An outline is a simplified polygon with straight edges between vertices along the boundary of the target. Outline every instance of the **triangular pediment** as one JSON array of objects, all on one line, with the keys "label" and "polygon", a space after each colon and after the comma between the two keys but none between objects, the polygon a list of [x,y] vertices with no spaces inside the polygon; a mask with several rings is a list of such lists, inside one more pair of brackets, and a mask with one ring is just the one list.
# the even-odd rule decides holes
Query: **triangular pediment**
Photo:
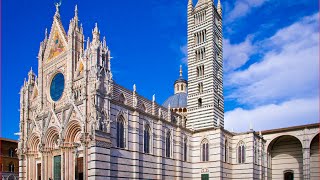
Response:
[{"label": "triangular pediment", "polygon": [[60,20],[60,18],[55,16],[54,19],[51,29],[49,37],[48,43],[45,54],[45,61],[48,62],[52,61],[54,59],[66,51],[67,45],[67,36],[65,31]]}]

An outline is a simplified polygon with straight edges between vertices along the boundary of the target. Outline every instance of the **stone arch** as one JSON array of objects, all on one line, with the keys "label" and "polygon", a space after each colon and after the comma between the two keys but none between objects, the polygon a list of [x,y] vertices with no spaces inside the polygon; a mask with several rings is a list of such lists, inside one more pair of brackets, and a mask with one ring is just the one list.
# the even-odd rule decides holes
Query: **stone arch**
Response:
[{"label": "stone arch", "polygon": [[200,160],[204,162],[209,161],[210,157],[208,156],[210,155],[209,148],[209,141],[206,137],[204,138],[203,138],[200,144]]},{"label": "stone arch", "polygon": [[312,141],[316,139],[314,138],[318,138],[316,137],[319,136],[319,133],[316,133],[312,135],[310,139],[308,147],[311,147]]},{"label": "stone arch", "polygon": [[297,136],[295,135],[297,134],[292,133],[288,132],[290,133],[286,133],[278,134],[270,139],[271,140],[266,143],[267,150],[269,150],[269,148],[272,142],[278,138],[284,136],[291,136],[297,139],[298,139],[302,146],[303,144],[303,142],[301,138]]},{"label": "stone arch", "polygon": [[302,151],[303,145],[300,139],[295,136],[283,134],[278,136],[274,138],[270,142],[267,147],[269,166],[269,170],[268,174],[271,179],[284,179],[284,173],[289,171],[293,172],[294,179],[303,179],[303,156]]},{"label": "stone arch", "polygon": [[12,174],[10,174],[7,178],[7,180],[16,180],[17,178]]},{"label": "stone arch", "polygon": [[65,142],[70,143],[79,142],[80,138],[79,140],[79,134],[81,134],[81,127],[79,121],[75,120],[73,120],[69,122],[66,129],[65,134]]},{"label": "stone arch", "polygon": [[116,143],[117,147],[124,148],[128,147],[127,146],[128,132],[128,124],[127,119],[123,111],[119,111],[119,112],[116,117],[116,129],[115,127]]},{"label": "stone arch", "polygon": [[44,142],[46,148],[53,149],[58,145],[59,136],[59,132],[57,127],[53,126],[49,128],[48,129],[44,137],[45,137]]},{"label": "stone arch", "polygon": [[320,162],[319,157],[319,133],[318,133],[311,139],[310,144],[310,179],[320,179],[320,171],[319,166]]},{"label": "stone arch", "polygon": [[236,149],[236,153],[237,163],[242,164],[246,162],[247,156],[246,158],[247,154],[246,152],[247,150],[247,146],[244,140],[239,140],[239,142],[237,144]]},{"label": "stone arch", "polygon": [[40,136],[36,133],[32,133],[29,138],[27,143],[28,145],[28,150],[34,152],[38,151],[39,149],[40,140]]}]

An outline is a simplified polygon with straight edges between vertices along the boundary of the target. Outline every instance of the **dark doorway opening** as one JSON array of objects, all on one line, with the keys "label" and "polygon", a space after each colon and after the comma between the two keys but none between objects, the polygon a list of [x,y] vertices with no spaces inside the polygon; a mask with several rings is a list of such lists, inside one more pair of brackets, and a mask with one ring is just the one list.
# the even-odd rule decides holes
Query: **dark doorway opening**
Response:
[{"label": "dark doorway opening", "polygon": [[284,180],[293,180],[294,178],[294,176],[293,171],[285,171],[284,174]]},{"label": "dark doorway opening", "polygon": [[209,174],[201,174],[201,180],[209,180]]},{"label": "dark doorway opening", "polygon": [[79,159],[78,157],[76,161],[75,172],[75,179],[77,180],[81,180],[85,179],[83,177],[83,157],[79,157]]},{"label": "dark doorway opening", "polygon": [[37,179],[40,180],[41,180],[41,163],[38,163],[37,166]]}]

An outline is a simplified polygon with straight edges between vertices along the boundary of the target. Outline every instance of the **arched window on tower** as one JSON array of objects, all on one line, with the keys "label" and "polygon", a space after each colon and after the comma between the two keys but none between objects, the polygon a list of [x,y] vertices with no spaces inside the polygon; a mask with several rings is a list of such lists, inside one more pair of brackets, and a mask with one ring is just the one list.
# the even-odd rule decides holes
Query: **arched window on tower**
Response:
[{"label": "arched window on tower", "polygon": [[150,147],[151,143],[151,130],[149,125],[147,124],[145,125],[144,134],[144,152],[147,153],[151,153],[151,145]]},{"label": "arched window on tower", "polygon": [[8,152],[9,157],[14,157],[14,152],[13,148],[10,148]]},{"label": "arched window on tower", "polygon": [[201,150],[200,155],[201,153],[201,161],[205,162],[208,161],[209,161],[209,144],[207,139],[204,139],[201,143]]},{"label": "arched window on tower", "polygon": [[165,146],[166,144],[165,151],[166,157],[170,158],[171,156],[171,134],[169,129],[167,133],[166,132],[166,137]]},{"label": "arched window on tower", "polygon": [[10,162],[8,166],[8,171],[10,172],[14,172],[14,166],[13,162]]},{"label": "arched window on tower", "polygon": [[125,122],[123,117],[121,115],[118,119],[117,124],[117,147],[121,148],[125,148]]},{"label": "arched window on tower", "polygon": [[245,151],[246,151],[244,142],[242,141],[241,141],[238,146],[238,151],[237,156],[238,154],[238,163],[240,164],[245,163],[245,157],[246,159],[245,155]]},{"label": "arched window on tower", "polygon": [[202,107],[202,99],[200,97],[198,100],[198,107]]}]

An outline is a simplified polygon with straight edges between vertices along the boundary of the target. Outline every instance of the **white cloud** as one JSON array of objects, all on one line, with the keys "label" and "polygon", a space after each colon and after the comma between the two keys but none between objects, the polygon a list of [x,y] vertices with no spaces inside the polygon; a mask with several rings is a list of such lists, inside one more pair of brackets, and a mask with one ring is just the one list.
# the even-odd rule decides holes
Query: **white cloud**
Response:
[{"label": "white cloud", "polygon": [[229,130],[233,130],[237,132],[249,131],[250,122],[253,126],[253,129],[257,131],[262,130],[299,125],[314,123],[318,122],[319,117],[318,116],[319,106],[318,102],[318,97],[315,98],[301,99],[291,100],[278,105],[274,104],[264,105],[266,106],[260,106],[254,109],[248,110],[242,108],[238,108],[231,111],[225,112],[225,128]]},{"label": "white cloud", "polygon": [[224,71],[227,72],[234,70],[240,67],[246,63],[254,52],[254,47],[252,44],[251,36],[248,36],[245,40],[245,41],[238,44],[231,44],[229,39],[224,39]]},{"label": "white cloud", "polygon": [[260,6],[268,0],[237,0],[234,5],[230,12],[227,12],[228,15],[226,19],[226,22],[230,22],[238,18],[242,17],[246,15],[250,12],[252,8],[255,8]]},{"label": "white cloud", "polygon": [[180,50],[183,56],[181,59],[181,63],[187,65],[188,63],[188,55],[187,44],[185,44],[185,45],[180,47]]},{"label": "white cloud", "polygon": [[[237,71],[226,74],[225,83],[227,87],[235,90],[232,93],[227,95],[227,98],[235,99],[242,104],[253,105],[259,105],[268,103],[281,102],[289,99],[311,97],[318,93],[318,70],[319,64],[318,59],[319,55],[318,28],[318,13],[312,16],[304,18],[288,27],[281,29],[272,37],[254,44],[254,46],[258,49],[266,51],[262,60],[253,64],[248,68],[241,71]],[[231,62],[237,61],[237,59],[233,60],[227,60]],[[241,59],[239,64],[243,64]]]}]

